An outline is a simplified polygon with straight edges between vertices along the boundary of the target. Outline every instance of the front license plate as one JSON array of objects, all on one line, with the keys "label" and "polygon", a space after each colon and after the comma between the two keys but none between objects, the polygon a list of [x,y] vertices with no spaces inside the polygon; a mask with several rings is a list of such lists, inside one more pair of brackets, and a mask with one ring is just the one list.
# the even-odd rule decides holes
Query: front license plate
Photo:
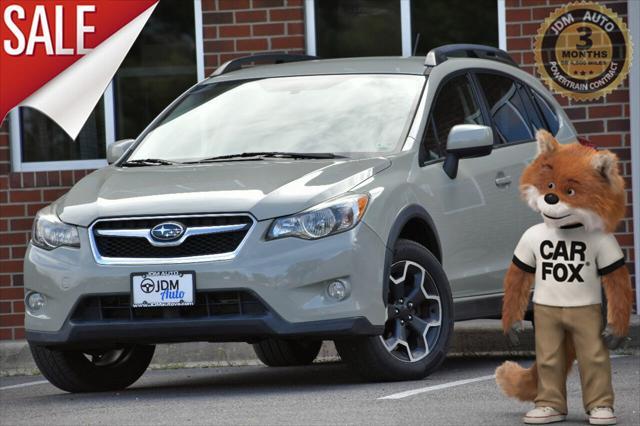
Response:
[{"label": "front license plate", "polygon": [[161,272],[155,272],[137,273],[131,274],[132,296],[132,307],[138,307],[179,306],[188,306],[194,304],[195,273],[182,271],[165,271]]}]

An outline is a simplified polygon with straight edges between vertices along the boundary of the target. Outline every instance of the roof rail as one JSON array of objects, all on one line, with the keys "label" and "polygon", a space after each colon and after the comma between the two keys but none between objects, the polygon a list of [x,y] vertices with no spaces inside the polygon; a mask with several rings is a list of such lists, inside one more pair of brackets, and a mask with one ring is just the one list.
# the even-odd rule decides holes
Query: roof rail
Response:
[{"label": "roof rail", "polygon": [[258,54],[237,58],[226,62],[216,69],[210,76],[216,76],[239,70],[241,69],[243,65],[259,62],[262,64],[277,64],[294,62],[319,59],[317,56],[312,56],[301,54],[271,53],[264,53],[262,54]]},{"label": "roof rail", "polygon": [[428,52],[425,59],[425,66],[430,68],[438,65],[450,58],[477,58],[491,60],[514,66],[518,66],[511,56],[503,50],[491,46],[471,44],[449,44],[435,48]]}]

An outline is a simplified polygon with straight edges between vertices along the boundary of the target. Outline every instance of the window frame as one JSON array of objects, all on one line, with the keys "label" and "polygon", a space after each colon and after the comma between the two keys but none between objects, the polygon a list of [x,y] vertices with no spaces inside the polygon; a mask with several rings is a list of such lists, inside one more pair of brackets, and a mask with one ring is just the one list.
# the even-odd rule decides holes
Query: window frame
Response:
[{"label": "window frame", "polygon": [[[16,107],[9,114],[11,162],[13,172],[29,172],[52,171],[97,169],[108,165],[106,158],[102,159],[71,160],[26,162],[22,162],[22,123],[20,107]],[[193,0],[194,14],[194,27],[197,80],[199,82],[205,78],[204,59],[203,24],[202,15],[202,0]],[[110,145],[116,141],[116,117],[113,81],[111,81],[107,87],[102,97],[104,105],[105,152]]]}]

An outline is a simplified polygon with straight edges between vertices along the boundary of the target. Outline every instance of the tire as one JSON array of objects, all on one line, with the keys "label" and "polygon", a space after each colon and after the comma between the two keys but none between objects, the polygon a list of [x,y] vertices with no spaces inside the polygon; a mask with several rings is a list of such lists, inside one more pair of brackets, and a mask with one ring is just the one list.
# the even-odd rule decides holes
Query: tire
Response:
[{"label": "tire", "polygon": [[285,340],[274,338],[269,338],[253,344],[254,351],[262,363],[268,366],[273,367],[298,366],[311,364],[319,353],[323,341],[297,341]]},{"label": "tire", "polygon": [[383,381],[419,380],[434,372],[443,362],[449,349],[454,326],[453,303],[450,287],[445,273],[439,262],[431,252],[421,245],[412,241],[401,239],[396,245],[389,280],[389,293],[385,301],[389,313],[384,334],[379,336],[340,340],[334,342],[341,358],[357,373],[366,380]]},{"label": "tire", "polygon": [[49,382],[60,389],[69,392],[95,392],[121,390],[133,384],[146,370],[154,354],[155,346],[133,346],[109,350],[84,352],[59,350],[30,344],[30,349],[36,364],[41,372]]}]

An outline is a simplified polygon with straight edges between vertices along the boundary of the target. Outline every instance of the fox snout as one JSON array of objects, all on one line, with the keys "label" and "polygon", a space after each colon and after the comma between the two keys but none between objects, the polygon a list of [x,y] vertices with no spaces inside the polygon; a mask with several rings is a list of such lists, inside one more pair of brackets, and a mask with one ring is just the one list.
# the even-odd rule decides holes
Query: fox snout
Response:
[{"label": "fox snout", "polygon": [[552,193],[547,193],[544,197],[544,201],[548,204],[553,205],[557,204],[559,202],[559,198],[556,194]]}]

